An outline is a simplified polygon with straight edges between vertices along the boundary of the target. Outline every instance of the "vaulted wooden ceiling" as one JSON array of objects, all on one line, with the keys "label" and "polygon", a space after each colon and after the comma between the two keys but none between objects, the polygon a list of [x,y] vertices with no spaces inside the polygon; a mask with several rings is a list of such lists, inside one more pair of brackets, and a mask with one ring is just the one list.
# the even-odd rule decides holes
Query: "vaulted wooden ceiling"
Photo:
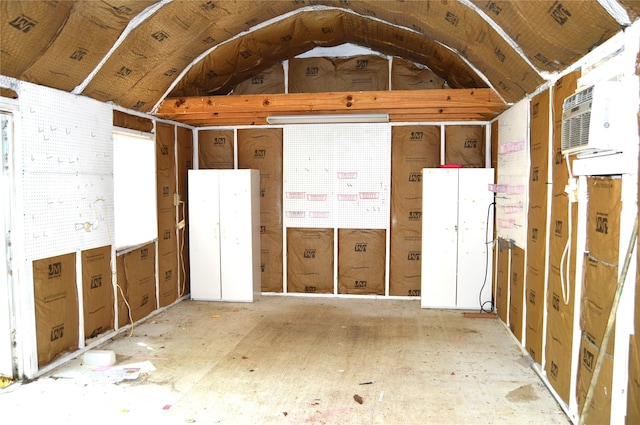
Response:
[{"label": "vaulted wooden ceiling", "polygon": [[[403,58],[431,69],[453,89],[479,89],[454,95],[471,99],[491,99],[493,113],[533,92],[551,76],[570,67],[577,60],[634,21],[640,13],[640,2],[627,0],[575,1],[490,1],[486,0],[442,1],[411,0],[381,1],[349,0],[269,0],[257,2],[242,0],[137,1],[117,0],[89,1],[23,1],[1,0],[0,5],[0,75],[80,94],[136,111],[156,113],[162,104],[166,117],[184,118],[184,105],[193,104],[189,97],[213,96],[208,104],[219,104],[218,115],[232,107],[222,97],[231,93],[237,84],[273,66],[317,47],[338,46],[347,43],[358,45],[391,57]],[[272,105],[291,102],[296,98],[273,96],[239,101],[246,113],[264,111],[265,99]],[[430,94],[433,103],[402,104],[404,110],[418,106],[426,108],[423,116],[452,105],[442,101],[446,96]],[[360,112],[378,111],[374,106],[384,104],[357,93],[349,93],[362,101],[352,103]],[[395,102],[410,95],[380,93],[377,98]],[[339,100],[327,110],[345,113],[347,101]],[[255,111],[246,108],[254,102],[263,105]]]}]

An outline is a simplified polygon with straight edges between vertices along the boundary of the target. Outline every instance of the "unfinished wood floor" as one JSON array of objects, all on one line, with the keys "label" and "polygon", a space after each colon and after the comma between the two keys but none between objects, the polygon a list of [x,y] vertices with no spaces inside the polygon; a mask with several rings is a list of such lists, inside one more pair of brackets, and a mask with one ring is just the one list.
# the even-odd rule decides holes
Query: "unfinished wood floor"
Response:
[{"label": "unfinished wood floor", "polygon": [[[145,373],[114,373],[119,368],[103,369],[83,365],[81,356],[31,383],[13,385],[0,392],[0,409],[3,419],[19,419],[21,424],[43,419],[52,424],[386,424],[566,424],[570,422],[540,380],[505,327],[495,319],[464,318],[461,311],[422,310],[417,301],[266,296],[251,304],[215,303],[184,301],[152,317],[99,348],[116,352],[118,366],[131,364],[156,368]],[[114,383],[124,375],[129,379]]]}]

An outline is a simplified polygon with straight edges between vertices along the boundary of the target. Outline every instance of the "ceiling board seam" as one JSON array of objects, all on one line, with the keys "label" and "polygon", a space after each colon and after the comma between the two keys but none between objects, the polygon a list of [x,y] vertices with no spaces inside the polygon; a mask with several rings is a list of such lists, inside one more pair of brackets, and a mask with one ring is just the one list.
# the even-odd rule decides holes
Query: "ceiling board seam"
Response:
[{"label": "ceiling board seam", "polygon": [[189,71],[199,62],[220,47],[239,38],[265,27],[273,24],[294,15],[311,10],[326,10],[335,9],[342,10],[344,9],[318,5],[314,6],[307,6],[278,16],[260,23],[225,40],[206,50],[191,61],[177,76],[154,106],[148,113],[155,114],[158,108],[162,102]]},{"label": "ceiling board seam", "polygon": [[468,7],[475,12],[501,36],[514,50],[522,59],[525,62],[544,80],[549,80],[554,74],[539,70],[529,59],[522,49],[521,49],[519,44],[514,41],[498,24],[479,8],[469,0],[458,0],[464,5]]},{"label": "ceiling board seam", "polygon": [[174,121],[163,119],[145,112],[138,111],[114,104],[112,106],[112,110],[122,112],[130,115],[148,119],[154,121],[154,129],[147,134],[152,134],[155,136],[156,133],[155,128],[155,122],[161,122],[192,129],[196,128],[189,125],[178,121]]},{"label": "ceiling board seam", "polygon": [[[183,69],[169,86],[165,92],[149,112],[151,114],[155,114],[163,101],[173,90],[186,74],[199,62],[221,46],[253,32],[288,18],[295,15],[311,11],[332,10],[336,10],[393,27],[412,32],[421,36],[427,37],[439,45],[454,53],[464,62],[491,88],[496,92],[503,102],[507,103],[505,99],[500,95],[486,75],[481,71],[465,57],[456,50],[445,44],[411,28],[395,24],[376,17],[363,15],[352,10],[339,7],[326,6],[322,5],[314,5],[300,8],[265,21],[237,34],[230,38],[208,49],[195,58]],[[537,70],[533,66],[532,70]],[[388,54],[383,56],[389,57]],[[527,61],[530,66],[531,64]]]},{"label": "ceiling board seam", "polygon": [[95,76],[102,68],[118,47],[122,44],[132,31],[147,19],[157,12],[160,8],[174,0],[162,0],[150,6],[149,6],[132,19],[108,52],[89,75],[85,79],[82,83],[74,88],[70,93],[77,94],[81,94],[87,86],[93,79]]},{"label": "ceiling board seam", "polygon": [[627,12],[620,4],[617,0],[597,0],[600,4],[619,24],[623,26],[627,26],[631,24],[631,21]]}]

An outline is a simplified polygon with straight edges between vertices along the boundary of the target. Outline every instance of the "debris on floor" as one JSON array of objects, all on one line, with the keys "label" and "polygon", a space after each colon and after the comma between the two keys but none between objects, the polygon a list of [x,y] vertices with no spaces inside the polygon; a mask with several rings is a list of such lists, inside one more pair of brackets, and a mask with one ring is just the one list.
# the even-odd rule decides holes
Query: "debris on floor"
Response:
[{"label": "debris on floor", "polygon": [[111,383],[113,384],[121,382],[125,380],[136,380],[143,373],[148,373],[156,370],[152,363],[148,361],[116,366],[100,367],[92,370],[88,379],[102,383]]},{"label": "debris on floor", "polygon": [[363,398],[357,394],[353,396],[354,399],[357,403],[362,404],[363,404]]},{"label": "debris on floor", "polygon": [[539,399],[539,396],[536,394],[532,384],[523,385],[516,389],[508,393],[505,397],[508,401],[517,403],[519,402],[524,403],[534,401]]},{"label": "debris on floor", "polygon": [[89,350],[83,354],[83,364],[91,366],[112,366],[116,361],[116,356],[113,350]]},{"label": "debris on floor", "polygon": [[0,376],[0,388],[3,388],[8,386],[14,382],[15,381],[11,378]]}]

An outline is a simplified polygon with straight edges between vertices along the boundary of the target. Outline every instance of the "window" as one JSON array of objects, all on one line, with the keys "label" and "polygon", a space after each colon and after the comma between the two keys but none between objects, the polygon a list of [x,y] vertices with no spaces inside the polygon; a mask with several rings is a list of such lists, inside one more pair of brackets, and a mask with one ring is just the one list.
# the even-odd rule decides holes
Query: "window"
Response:
[{"label": "window", "polygon": [[157,239],[156,176],[155,141],[153,135],[143,133],[120,130],[114,133],[114,180],[115,240],[116,250],[120,250],[150,242]]}]

